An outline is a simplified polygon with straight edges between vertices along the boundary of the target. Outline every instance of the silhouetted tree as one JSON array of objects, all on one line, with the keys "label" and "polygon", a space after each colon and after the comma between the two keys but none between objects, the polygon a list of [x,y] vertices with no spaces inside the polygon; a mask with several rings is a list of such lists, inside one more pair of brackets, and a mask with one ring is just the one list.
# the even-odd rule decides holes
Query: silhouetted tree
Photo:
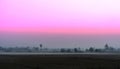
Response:
[{"label": "silhouetted tree", "polygon": [[39,51],[39,48],[38,47],[34,47],[32,48],[36,51]]},{"label": "silhouetted tree", "polygon": [[42,46],[44,45],[40,44],[40,48],[44,47]]},{"label": "silhouetted tree", "polygon": [[0,50],[4,50],[5,49],[1,46],[0,45]]},{"label": "silhouetted tree", "polygon": [[71,49],[67,49],[67,52],[70,53],[71,51]]},{"label": "silhouetted tree", "polygon": [[102,52],[102,50],[100,49],[95,49],[95,52]]},{"label": "silhouetted tree", "polygon": [[94,48],[92,47],[90,47],[89,50],[89,52],[94,52]]},{"label": "silhouetted tree", "polygon": [[109,49],[109,45],[107,43],[105,46],[106,51],[107,50]]},{"label": "silhouetted tree", "polygon": [[61,50],[61,52],[65,52],[66,51],[63,47]]},{"label": "silhouetted tree", "polygon": [[116,50],[112,47],[110,47],[108,48],[112,51]]},{"label": "silhouetted tree", "polygon": [[78,49],[76,48],[74,48],[74,52],[78,52]]}]

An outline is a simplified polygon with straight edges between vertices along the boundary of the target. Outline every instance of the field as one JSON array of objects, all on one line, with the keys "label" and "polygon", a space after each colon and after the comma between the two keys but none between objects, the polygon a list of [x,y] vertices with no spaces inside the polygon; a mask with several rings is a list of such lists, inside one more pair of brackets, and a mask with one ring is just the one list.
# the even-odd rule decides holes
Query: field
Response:
[{"label": "field", "polygon": [[120,69],[120,54],[1,54],[0,57],[0,69]]}]

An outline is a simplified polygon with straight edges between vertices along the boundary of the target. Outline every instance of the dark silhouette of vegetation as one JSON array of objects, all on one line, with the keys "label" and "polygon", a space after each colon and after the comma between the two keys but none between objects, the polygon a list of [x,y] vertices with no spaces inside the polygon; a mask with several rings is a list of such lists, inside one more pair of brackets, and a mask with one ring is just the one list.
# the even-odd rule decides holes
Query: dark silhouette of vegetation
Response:
[{"label": "dark silhouette of vegetation", "polygon": [[0,52],[41,52],[54,53],[59,53],[57,52],[66,53],[87,53],[85,52],[94,53],[120,53],[120,48],[117,49],[112,47],[112,46],[107,45],[109,44],[104,44],[106,45],[102,48],[99,48],[91,47],[84,49],[81,50],[81,48],[44,48],[42,44],[40,44],[39,47],[28,47],[30,46],[24,47],[4,47],[0,46]]},{"label": "dark silhouette of vegetation", "polygon": [[106,51],[107,50],[109,49],[109,45],[107,43],[105,46]]},{"label": "dark silhouette of vegetation", "polygon": [[102,52],[102,49],[95,49],[95,52]]},{"label": "dark silhouette of vegetation", "polygon": [[94,52],[96,50],[92,47],[90,47],[89,50],[89,52]]},{"label": "dark silhouette of vegetation", "polygon": [[78,49],[76,48],[74,48],[74,52],[78,52]]},{"label": "dark silhouette of vegetation", "polygon": [[71,49],[67,49],[67,52],[70,53],[72,52]]},{"label": "dark silhouette of vegetation", "polygon": [[44,45],[40,44],[40,48],[44,47],[42,46]]},{"label": "dark silhouette of vegetation", "polygon": [[63,47],[60,52],[66,52],[66,51]]}]

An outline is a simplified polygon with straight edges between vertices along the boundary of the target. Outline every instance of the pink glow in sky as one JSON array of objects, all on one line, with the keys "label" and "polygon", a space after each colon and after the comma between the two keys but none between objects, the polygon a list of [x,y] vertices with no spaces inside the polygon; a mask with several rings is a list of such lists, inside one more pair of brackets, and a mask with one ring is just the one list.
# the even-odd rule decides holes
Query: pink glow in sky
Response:
[{"label": "pink glow in sky", "polygon": [[67,34],[120,34],[120,0],[0,0],[0,32],[28,32],[45,33],[56,34],[54,33]]}]

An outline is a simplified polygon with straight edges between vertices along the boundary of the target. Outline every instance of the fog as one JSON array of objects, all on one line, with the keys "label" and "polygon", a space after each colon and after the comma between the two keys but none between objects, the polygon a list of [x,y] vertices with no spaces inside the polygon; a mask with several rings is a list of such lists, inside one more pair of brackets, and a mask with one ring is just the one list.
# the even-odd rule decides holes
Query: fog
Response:
[{"label": "fog", "polygon": [[87,48],[92,46],[93,47],[99,48],[103,48],[106,43],[107,43],[111,46],[116,47],[114,48],[119,48],[120,46],[120,40],[119,35],[62,35],[58,34],[60,35],[56,34],[36,34],[38,35],[34,34],[18,34],[4,33],[6,34],[1,33],[0,36],[0,46],[9,47],[13,47],[17,46],[19,47],[24,46],[35,47],[39,47],[39,44],[44,44],[42,45],[46,48],[71,48],[75,47],[79,48],[77,47],[83,48]]}]

